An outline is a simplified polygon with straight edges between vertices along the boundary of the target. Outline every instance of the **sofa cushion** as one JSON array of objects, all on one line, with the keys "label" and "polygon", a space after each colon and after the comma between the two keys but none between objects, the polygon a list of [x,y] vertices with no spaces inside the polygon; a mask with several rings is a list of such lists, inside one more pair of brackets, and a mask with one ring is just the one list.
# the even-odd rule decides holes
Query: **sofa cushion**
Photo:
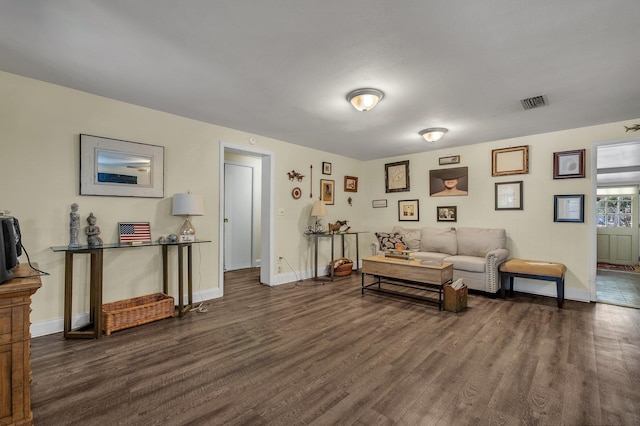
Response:
[{"label": "sofa cushion", "polygon": [[396,243],[402,243],[404,248],[407,248],[403,238],[401,234],[393,232],[392,233],[380,232],[376,232],[375,234],[379,242],[381,250],[395,249]]},{"label": "sofa cushion", "polygon": [[397,233],[402,235],[404,242],[408,249],[415,250],[420,250],[421,230],[419,229],[404,228],[400,226],[394,226],[391,232]]},{"label": "sofa cushion", "polygon": [[493,250],[501,248],[505,248],[506,242],[506,233],[504,229],[474,228],[466,228],[462,227],[456,229],[457,241],[457,253],[461,255],[485,257],[487,253]]},{"label": "sofa cushion", "polygon": [[414,258],[420,260],[437,260],[442,261],[446,258],[451,256],[448,254],[436,252],[423,252],[419,251],[421,252],[415,252],[414,254]]},{"label": "sofa cushion", "polygon": [[472,256],[462,255],[456,255],[454,256],[449,256],[443,259],[444,262],[449,262],[453,263],[453,268],[456,270],[484,273],[486,269],[486,259],[483,257]]},{"label": "sofa cushion", "polygon": [[457,254],[457,247],[456,232],[454,228],[434,228],[426,227],[421,229],[421,236],[420,251],[425,252],[438,252],[453,255]]}]

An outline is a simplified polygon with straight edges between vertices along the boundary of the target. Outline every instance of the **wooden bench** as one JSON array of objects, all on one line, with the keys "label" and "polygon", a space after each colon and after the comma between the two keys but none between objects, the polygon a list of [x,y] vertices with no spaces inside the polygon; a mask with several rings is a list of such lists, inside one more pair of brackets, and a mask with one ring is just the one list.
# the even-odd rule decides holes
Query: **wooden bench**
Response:
[{"label": "wooden bench", "polygon": [[514,278],[516,277],[549,281],[555,281],[557,289],[557,303],[559,308],[562,308],[564,299],[564,278],[567,267],[561,263],[520,259],[510,259],[499,266],[501,282],[501,296],[505,299],[505,284],[508,277],[510,281],[510,296],[513,297],[514,285]]}]

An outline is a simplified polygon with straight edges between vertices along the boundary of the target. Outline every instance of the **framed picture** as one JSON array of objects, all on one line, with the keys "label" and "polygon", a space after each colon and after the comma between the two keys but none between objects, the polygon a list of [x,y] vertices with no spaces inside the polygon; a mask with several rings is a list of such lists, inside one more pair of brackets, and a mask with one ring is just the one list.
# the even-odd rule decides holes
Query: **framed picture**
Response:
[{"label": "framed picture", "polygon": [[347,192],[357,192],[358,190],[358,178],[353,176],[345,176],[344,179],[344,191]]},{"label": "framed picture", "polygon": [[553,179],[579,178],[585,178],[585,149],[580,150],[557,152],[553,153]]},{"label": "framed picture", "polygon": [[495,210],[523,210],[523,181],[516,181],[512,182],[507,182],[495,183]]},{"label": "framed picture", "polygon": [[419,221],[419,200],[415,199],[413,200],[402,200],[398,201],[398,209],[399,221]]},{"label": "framed picture", "polygon": [[429,170],[430,190],[430,196],[461,196],[468,195],[468,167],[458,167],[456,168]]},{"label": "framed picture", "polygon": [[372,207],[375,208],[386,208],[387,206],[387,200],[385,199],[379,199],[377,200],[373,200],[372,203]]},{"label": "framed picture", "polygon": [[322,173],[326,175],[331,175],[332,171],[332,164],[328,162],[323,162],[322,165]]},{"label": "framed picture", "polygon": [[147,243],[151,243],[150,222],[118,222],[119,236],[119,245],[130,245]]},{"label": "framed picture", "polygon": [[330,205],[334,205],[335,195],[335,181],[333,180],[321,179],[320,184],[321,188],[320,189],[321,197],[320,199],[326,203],[324,204]]},{"label": "framed picture", "polygon": [[584,222],[584,194],[576,194],[574,195],[554,195],[554,222]]},{"label": "framed picture", "polygon": [[457,206],[437,206],[437,222],[457,222]]},{"label": "framed picture", "polygon": [[164,147],[82,134],[80,134],[80,195],[118,196],[160,198],[164,198],[164,176],[163,172],[164,152]]},{"label": "framed picture", "polygon": [[410,191],[409,164],[409,160],[403,161],[385,164],[385,189],[386,193]]},{"label": "framed picture", "polygon": [[460,158],[459,154],[454,156],[440,157],[439,160],[439,165],[443,165],[458,164],[460,163]]},{"label": "framed picture", "polygon": [[528,145],[522,146],[492,150],[492,176],[498,176],[520,174],[524,174],[528,173]]}]

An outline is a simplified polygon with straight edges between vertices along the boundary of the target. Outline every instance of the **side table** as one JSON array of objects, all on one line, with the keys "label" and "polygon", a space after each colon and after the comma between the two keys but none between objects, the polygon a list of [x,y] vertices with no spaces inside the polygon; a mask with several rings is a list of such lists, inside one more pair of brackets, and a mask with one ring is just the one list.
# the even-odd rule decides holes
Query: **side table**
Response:
[{"label": "side table", "polygon": [[318,281],[318,241],[322,238],[329,238],[331,246],[331,260],[329,266],[329,273],[330,281],[335,281],[335,273],[333,265],[335,258],[334,243],[336,235],[341,237],[342,256],[344,257],[345,249],[345,236],[355,236],[356,259],[355,263],[356,267],[356,272],[360,273],[359,260],[359,239],[358,235],[366,232],[344,232],[336,234],[318,233],[312,234],[314,238],[314,279]]}]

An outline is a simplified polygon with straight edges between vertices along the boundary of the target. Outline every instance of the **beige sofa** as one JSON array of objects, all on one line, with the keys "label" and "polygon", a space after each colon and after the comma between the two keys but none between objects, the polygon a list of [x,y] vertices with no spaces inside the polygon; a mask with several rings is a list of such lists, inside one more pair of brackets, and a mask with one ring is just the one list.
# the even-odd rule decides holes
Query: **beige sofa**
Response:
[{"label": "beige sofa", "polygon": [[454,228],[435,228],[431,227],[415,228],[407,228],[396,226],[391,233],[376,233],[380,249],[391,248],[396,242],[401,241],[407,249],[416,250],[416,257],[438,259],[453,263],[453,280],[461,278],[469,288],[493,294],[497,293],[500,289],[500,282],[498,268],[508,257],[510,253],[506,246],[506,233],[504,229],[477,228],[466,227]]}]

